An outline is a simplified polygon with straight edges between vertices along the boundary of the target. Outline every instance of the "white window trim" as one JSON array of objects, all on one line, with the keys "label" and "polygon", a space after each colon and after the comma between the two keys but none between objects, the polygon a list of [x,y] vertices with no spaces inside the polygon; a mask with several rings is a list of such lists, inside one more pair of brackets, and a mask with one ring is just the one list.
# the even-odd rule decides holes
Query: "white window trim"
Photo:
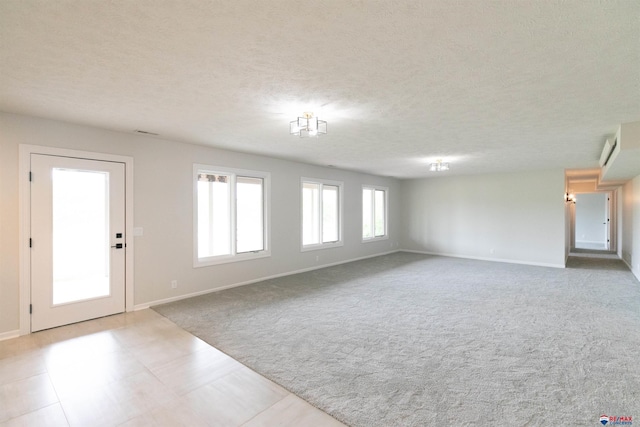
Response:
[{"label": "white window trim", "polygon": [[[271,256],[270,228],[270,196],[271,174],[268,172],[240,169],[199,164],[193,164],[192,184],[193,190],[193,267],[196,268],[263,258]],[[202,173],[223,174],[260,178],[263,178],[263,191],[264,239],[264,250],[256,252],[252,252],[209,257],[200,259],[198,256],[198,221],[197,214],[198,210],[197,189],[197,180],[198,174]],[[235,253],[235,201],[231,202],[231,224],[233,232],[232,239],[232,247]],[[236,193],[234,188],[232,194]]]},{"label": "white window trim", "polygon": [[[383,236],[376,236],[368,238],[362,237],[362,243],[374,242],[389,239],[388,224],[389,226],[389,218],[388,214],[389,210],[389,188],[387,187],[372,185],[362,185],[362,191],[366,189],[374,190],[380,190],[385,192],[385,228]],[[361,236],[363,229],[363,225],[361,222]],[[363,206],[361,206],[361,218],[362,216],[362,212]],[[361,201],[362,199],[362,192],[361,193]],[[375,227],[375,223],[373,226]],[[375,201],[375,194],[374,199]],[[374,232],[375,235],[375,229]]]},{"label": "white window trim", "polygon": [[[335,181],[315,178],[301,177],[300,186],[300,230],[301,252],[320,250],[344,246],[343,235],[344,224],[343,221],[343,209],[344,187],[344,183],[340,181]],[[303,198],[302,196],[304,183],[310,183],[324,185],[334,186],[338,187],[338,202],[339,206],[338,211],[338,241],[333,242],[304,245],[302,242],[304,230],[303,229]],[[322,201],[319,208],[322,213]],[[323,200],[321,196],[319,200]],[[319,236],[323,236],[321,232]]]}]

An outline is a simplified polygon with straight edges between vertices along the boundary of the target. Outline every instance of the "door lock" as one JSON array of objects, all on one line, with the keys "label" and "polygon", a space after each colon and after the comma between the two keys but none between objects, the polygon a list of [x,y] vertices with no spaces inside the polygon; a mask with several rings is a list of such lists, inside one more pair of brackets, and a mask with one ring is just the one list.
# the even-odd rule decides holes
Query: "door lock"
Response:
[{"label": "door lock", "polygon": [[117,249],[121,249],[123,248],[123,244],[122,243],[118,243],[115,245],[110,247],[113,248]]}]

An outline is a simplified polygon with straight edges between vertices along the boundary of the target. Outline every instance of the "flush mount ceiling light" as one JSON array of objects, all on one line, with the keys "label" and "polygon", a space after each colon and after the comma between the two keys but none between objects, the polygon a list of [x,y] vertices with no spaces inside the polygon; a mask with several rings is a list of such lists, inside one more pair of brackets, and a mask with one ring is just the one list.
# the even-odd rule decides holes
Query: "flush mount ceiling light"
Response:
[{"label": "flush mount ceiling light", "polygon": [[431,163],[430,166],[430,171],[440,172],[441,171],[448,171],[449,169],[449,163],[443,163],[441,159],[437,159],[436,163]]},{"label": "flush mount ceiling light", "polygon": [[290,133],[302,137],[309,137],[327,133],[327,122],[319,119],[313,116],[313,113],[305,112],[302,117],[299,117],[295,120],[290,122]]}]

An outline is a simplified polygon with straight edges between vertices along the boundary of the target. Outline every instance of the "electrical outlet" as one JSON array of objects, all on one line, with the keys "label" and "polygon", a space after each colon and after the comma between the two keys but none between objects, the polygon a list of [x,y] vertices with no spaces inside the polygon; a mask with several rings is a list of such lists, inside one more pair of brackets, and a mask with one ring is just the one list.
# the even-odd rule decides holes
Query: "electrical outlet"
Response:
[{"label": "electrical outlet", "polygon": [[176,289],[178,287],[178,283],[177,280],[172,280],[171,283],[171,287],[172,289]]}]

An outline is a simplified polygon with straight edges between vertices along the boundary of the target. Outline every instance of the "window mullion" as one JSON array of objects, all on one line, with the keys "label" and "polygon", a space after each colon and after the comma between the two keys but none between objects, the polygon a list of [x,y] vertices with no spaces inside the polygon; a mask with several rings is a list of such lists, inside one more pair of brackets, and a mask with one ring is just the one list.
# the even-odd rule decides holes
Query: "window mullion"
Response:
[{"label": "window mullion", "polygon": [[230,200],[229,207],[230,211],[229,214],[230,221],[231,223],[229,228],[230,236],[230,243],[231,247],[230,249],[231,255],[237,255],[236,249],[237,245],[236,238],[237,240],[237,219],[236,217],[237,213],[237,209],[236,207],[237,203],[236,190],[237,182],[236,175],[232,174],[230,177],[230,187],[229,196]]},{"label": "window mullion", "polygon": [[324,244],[323,229],[323,225],[324,227],[323,220],[324,222],[323,213],[323,198],[324,184],[320,183],[319,187],[318,204],[318,244]]},{"label": "window mullion", "polygon": [[371,228],[371,237],[373,240],[376,236],[375,227],[376,210],[375,212],[375,189],[371,188],[371,198],[370,202],[371,204],[371,216],[370,220]]},{"label": "window mullion", "polygon": [[209,246],[209,254],[213,253],[214,243],[214,220],[213,222],[214,203],[213,199],[214,191],[213,186],[209,185],[209,213],[209,242],[208,240]]}]

